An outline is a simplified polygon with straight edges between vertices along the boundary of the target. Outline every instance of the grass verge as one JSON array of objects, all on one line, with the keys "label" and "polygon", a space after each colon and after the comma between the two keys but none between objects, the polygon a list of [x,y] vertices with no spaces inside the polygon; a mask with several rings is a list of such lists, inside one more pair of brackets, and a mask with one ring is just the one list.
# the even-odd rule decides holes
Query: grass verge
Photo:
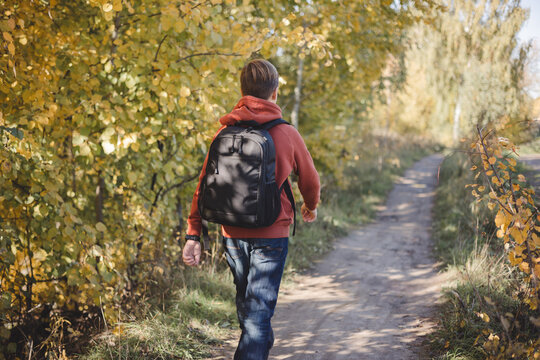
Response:
[{"label": "grass verge", "polygon": [[[447,360],[498,359],[505,359],[506,354],[494,358],[496,350],[490,348],[494,341],[488,341],[490,337],[499,345],[504,344],[508,353],[519,353],[540,335],[539,329],[533,323],[538,314],[530,310],[516,295],[523,283],[519,275],[508,263],[503,243],[494,235],[496,228],[492,221],[494,214],[486,207],[485,202],[477,203],[468,188],[464,188],[468,184],[475,183],[468,158],[462,154],[454,154],[447,157],[441,166],[439,186],[437,190],[433,212],[434,216],[433,235],[437,255],[444,265],[444,271],[448,274],[449,282],[443,291],[443,302],[440,306],[439,317],[439,325],[431,340],[434,358]],[[516,359],[525,359],[528,357],[512,356]]]},{"label": "grass verge", "polygon": [[234,285],[228,272],[208,266],[203,269],[179,268],[168,285],[162,284],[152,291],[153,298],[141,299],[137,314],[119,314],[119,320],[114,327],[97,336],[92,342],[89,352],[79,358],[87,360],[120,359],[184,359],[188,360],[205,358],[210,355],[209,348],[219,343],[228,331],[237,326],[234,301]]}]

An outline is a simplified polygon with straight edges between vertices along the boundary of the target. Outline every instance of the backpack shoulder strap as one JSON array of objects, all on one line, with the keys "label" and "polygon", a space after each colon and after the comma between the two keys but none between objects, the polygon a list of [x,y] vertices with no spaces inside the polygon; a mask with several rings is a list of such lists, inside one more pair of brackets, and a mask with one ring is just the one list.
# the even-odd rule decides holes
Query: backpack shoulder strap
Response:
[{"label": "backpack shoulder strap", "polygon": [[291,124],[281,118],[277,119],[275,119],[270,121],[263,124],[260,124],[254,120],[242,120],[238,121],[233,125],[231,126],[251,127],[256,129],[260,129],[265,130],[267,131],[275,126],[282,124],[286,124],[290,125]]},{"label": "backpack shoulder strap", "polygon": [[296,209],[295,202],[291,187],[287,177],[284,182],[281,188],[284,190],[291,204],[293,212],[293,231],[292,236],[296,235],[295,234],[296,224]]},{"label": "backpack shoulder strap", "polygon": [[[287,197],[291,204],[293,212],[293,231],[292,236],[296,235],[295,234],[296,226],[296,207],[294,198],[290,184],[287,177],[280,189],[284,190]],[[262,125],[261,128],[267,130],[267,131],[277,125],[283,124],[292,125],[281,118],[279,118],[268,122]]]},{"label": "backpack shoulder strap", "polygon": [[262,129],[267,130],[267,131],[275,126],[282,124],[286,124],[290,125],[289,123],[281,118],[277,119],[276,119],[263,124],[259,127]]}]

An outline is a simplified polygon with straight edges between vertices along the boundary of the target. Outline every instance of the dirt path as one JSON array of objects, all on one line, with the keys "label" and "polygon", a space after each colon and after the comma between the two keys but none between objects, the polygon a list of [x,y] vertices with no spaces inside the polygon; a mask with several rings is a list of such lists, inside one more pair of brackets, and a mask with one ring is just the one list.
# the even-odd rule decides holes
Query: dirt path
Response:
[{"label": "dirt path", "polygon": [[352,233],[336,243],[335,249],[309,273],[299,277],[293,285],[285,287],[280,295],[273,323],[276,340],[270,359],[306,360],[417,359],[422,358],[418,350],[421,337],[429,332],[433,325],[429,320],[431,306],[437,301],[442,281],[436,270],[435,261],[431,255],[432,246],[429,235],[433,194],[437,180],[436,175],[442,156],[434,155],[417,162],[397,183],[389,196],[385,209],[380,212],[375,222]]},{"label": "dirt path", "polygon": [[[379,213],[375,222],[353,232],[335,243],[335,249],[308,273],[297,277],[293,283],[282,286],[275,315],[272,321],[276,340],[270,355],[270,360],[353,360],[374,359],[395,360],[422,359],[420,342],[434,325],[429,319],[432,308],[438,298],[443,280],[437,272],[429,234],[431,223],[431,209],[438,167],[443,157],[434,154],[419,161],[399,179],[390,194],[385,207]],[[232,334],[226,344],[211,358],[231,360],[239,337]]]},{"label": "dirt path", "polygon": [[519,157],[520,161],[524,162],[530,167],[534,171],[527,174],[527,180],[534,186],[537,191],[540,191],[540,154],[524,154]]}]

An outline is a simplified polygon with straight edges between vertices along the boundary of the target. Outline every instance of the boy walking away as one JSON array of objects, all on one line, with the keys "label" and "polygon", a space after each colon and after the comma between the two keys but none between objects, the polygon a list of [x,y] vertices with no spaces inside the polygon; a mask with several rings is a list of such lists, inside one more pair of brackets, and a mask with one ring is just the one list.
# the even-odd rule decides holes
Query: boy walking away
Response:
[{"label": "boy walking away", "polygon": [[[276,104],[278,92],[278,71],[269,61],[258,59],[246,63],[240,75],[242,97],[232,111],[220,119],[222,126],[214,138],[220,137],[219,146],[212,144],[203,166],[192,203],[183,255],[184,262],[190,266],[198,266],[201,253],[200,235],[201,231],[201,211],[204,218],[221,223],[226,257],[236,285],[236,299],[237,313],[242,333],[234,356],[234,360],[266,360],[274,341],[274,336],[270,321],[274,312],[288,248],[289,231],[294,217],[294,204],[288,199],[292,197],[288,177],[293,170],[298,176],[298,185],[304,200],[301,211],[304,222],[313,222],[316,218],[320,192],[319,177],[310,154],[301,136],[295,128],[280,120],[282,115],[280,107]],[[257,226],[242,220],[260,217],[248,215],[248,207],[260,210],[260,206],[250,206],[246,193],[253,191],[254,185],[239,186],[249,180],[253,172],[248,165],[242,164],[231,166],[231,161],[236,161],[255,147],[235,133],[240,125],[245,127],[247,133],[256,128],[272,137],[263,142],[273,142],[275,150],[275,170],[273,160],[270,170],[257,170],[264,176],[275,176],[277,203],[270,225]],[[208,203],[207,196],[213,197],[210,205],[214,204],[221,209],[199,209]],[[267,196],[255,196],[255,203],[268,202]],[[209,213],[225,215],[221,222],[212,217]],[[224,152],[228,160],[220,162],[217,153]],[[227,187],[218,180],[229,177]],[[234,133],[225,140],[225,132],[230,130]],[[245,212],[236,209],[245,205]],[[226,189],[219,196],[220,187]],[[234,210],[240,215],[230,215]],[[267,214],[268,210],[262,210],[262,214]],[[244,156],[248,161],[253,157]],[[212,185],[216,190],[209,190]],[[224,169],[230,169],[224,174]]]}]

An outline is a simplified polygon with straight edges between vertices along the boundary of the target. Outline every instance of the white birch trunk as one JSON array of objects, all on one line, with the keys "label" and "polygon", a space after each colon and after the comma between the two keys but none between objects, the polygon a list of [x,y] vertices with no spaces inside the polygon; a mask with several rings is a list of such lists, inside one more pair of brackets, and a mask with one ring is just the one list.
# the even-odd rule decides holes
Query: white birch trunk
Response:
[{"label": "white birch trunk", "polygon": [[291,115],[291,122],[294,127],[298,129],[298,123],[299,111],[301,100],[302,83],[303,79],[303,73],[304,59],[299,56],[298,59],[297,80],[296,85],[294,91],[294,103]]}]

